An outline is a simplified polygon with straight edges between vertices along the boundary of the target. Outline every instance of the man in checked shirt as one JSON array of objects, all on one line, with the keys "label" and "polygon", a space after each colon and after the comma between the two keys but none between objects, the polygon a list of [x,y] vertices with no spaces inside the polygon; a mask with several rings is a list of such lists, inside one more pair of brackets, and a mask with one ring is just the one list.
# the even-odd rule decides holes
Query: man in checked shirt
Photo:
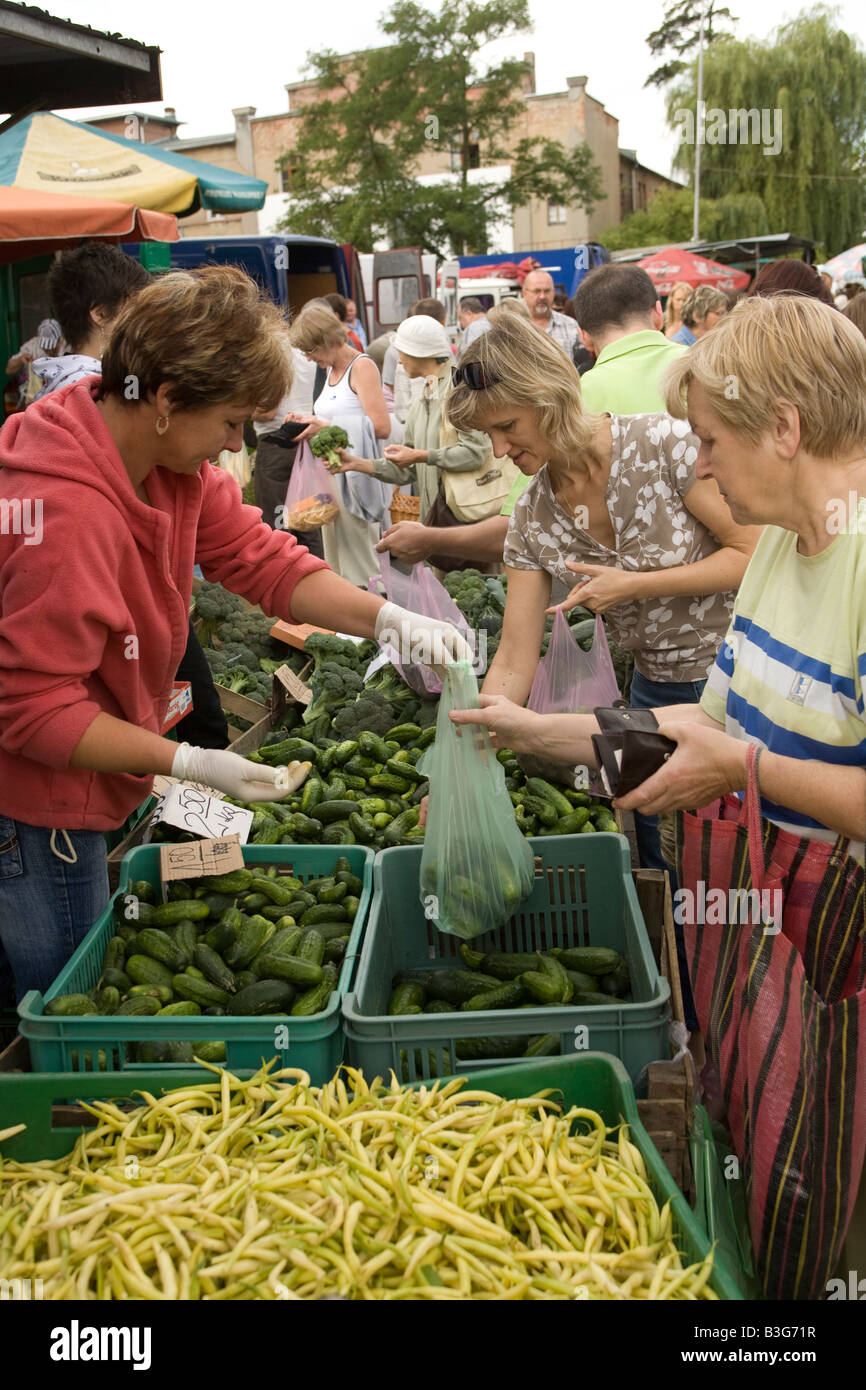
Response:
[{"label": "man in checked shirt", "polygon": [[571,360],[575,346],[581,347],[577,322],[553,308],[554,284],[551,274],[543,270],[533,270],[527,274],[522,287],[523,298],[529,310],[532,322],[538,331],[548,333]]}]

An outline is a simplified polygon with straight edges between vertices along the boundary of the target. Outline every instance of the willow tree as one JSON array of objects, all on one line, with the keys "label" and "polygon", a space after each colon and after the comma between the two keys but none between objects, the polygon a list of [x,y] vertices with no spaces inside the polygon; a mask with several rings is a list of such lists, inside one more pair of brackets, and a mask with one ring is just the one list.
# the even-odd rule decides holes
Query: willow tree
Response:
[{"label": "willow tree", "polygon": [[703,84],[704,110],[696,121],[696,68],[668,96],[668,120],[681,136],[674,167],[693,175],[696,143],[702,136],[701,193],[712,199],[734,194],[759,196],[772,231],[808,236],[824,244],[830,256],[861,240],[864,225],[866,160],[866,55],[859,42],[837,26],[836,13],[821,5],[781,27],[765,41],[727,39],[705,54]]}]

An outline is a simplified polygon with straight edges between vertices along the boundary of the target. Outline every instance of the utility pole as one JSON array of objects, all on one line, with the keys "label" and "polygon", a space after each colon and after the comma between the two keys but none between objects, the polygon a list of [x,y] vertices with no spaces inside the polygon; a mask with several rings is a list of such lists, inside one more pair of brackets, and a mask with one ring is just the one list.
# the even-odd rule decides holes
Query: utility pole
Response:
[{"label": "utility pole", "polygon": [[693,232],[692,240],[696,242],[700,239],[699,224],[699,212],[701,165],[701,152],[703,132],[702,122],[703,86],[703,58],[704,30],[707,4],[705,0],[700,0],[700,15],[697,86],[697,105],[695,129],[696,143],[694,183]]}]

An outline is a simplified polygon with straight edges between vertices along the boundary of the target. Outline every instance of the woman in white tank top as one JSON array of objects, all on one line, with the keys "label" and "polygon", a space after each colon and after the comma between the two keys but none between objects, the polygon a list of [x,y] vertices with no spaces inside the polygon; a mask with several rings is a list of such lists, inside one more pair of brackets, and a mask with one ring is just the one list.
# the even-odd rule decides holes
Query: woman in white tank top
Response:
[{"label": "woman in white tank top", "polygon": [[[358,353],[348,342],[345,326],[328,307],[315,303],[305,306],[289,332],[292,343],[327,372],[325,386],[315,401],[313,417],[292,413],[288,418],[304,422],[307,426],[297,442],[310,438],[325,424],[341,425],[349,436],[351,451],[362,458],[377,458],[382,450],[378,440],[387,441],[392,427],[378,371],[369,355]],[[364,474],[335,475],[333,485],[341,509],[334,523],[323,528],[324,559],[338,573],[355,585],[364,585],[379,569],[375,547],[393,487]]]}]

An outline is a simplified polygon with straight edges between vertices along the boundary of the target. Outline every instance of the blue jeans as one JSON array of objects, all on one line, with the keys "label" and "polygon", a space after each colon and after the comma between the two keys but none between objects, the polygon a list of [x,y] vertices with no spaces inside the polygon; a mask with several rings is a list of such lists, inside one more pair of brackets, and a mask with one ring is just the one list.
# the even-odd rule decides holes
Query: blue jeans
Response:
[{"label": "blue jeans", "polygon": [[63,831],[37,827],[0,815],[0,1005],[11,1003],[13,983],[18,1002],[28,990],[36,989],[44,994],[106,906],[110,896],[104,834],[87,830]]},{"label": "blue jeans", "polygon": [[[629,699],[632,708],[653,709],[672,704],[698,703],[707,680],[688,682],[661,682],[649,680],[636,669],[632,676]],[[639,861],[642,867],[662,870],[668,873],[672,896],[679,886],[674,870],[668,866],[661,853],[657,816],[649,816],[634,812],[634,819]],[[686,1025],[693,1033],[698,1027],[690,984],[687,961],[681,926],[677,925],[675,929]]]}]

